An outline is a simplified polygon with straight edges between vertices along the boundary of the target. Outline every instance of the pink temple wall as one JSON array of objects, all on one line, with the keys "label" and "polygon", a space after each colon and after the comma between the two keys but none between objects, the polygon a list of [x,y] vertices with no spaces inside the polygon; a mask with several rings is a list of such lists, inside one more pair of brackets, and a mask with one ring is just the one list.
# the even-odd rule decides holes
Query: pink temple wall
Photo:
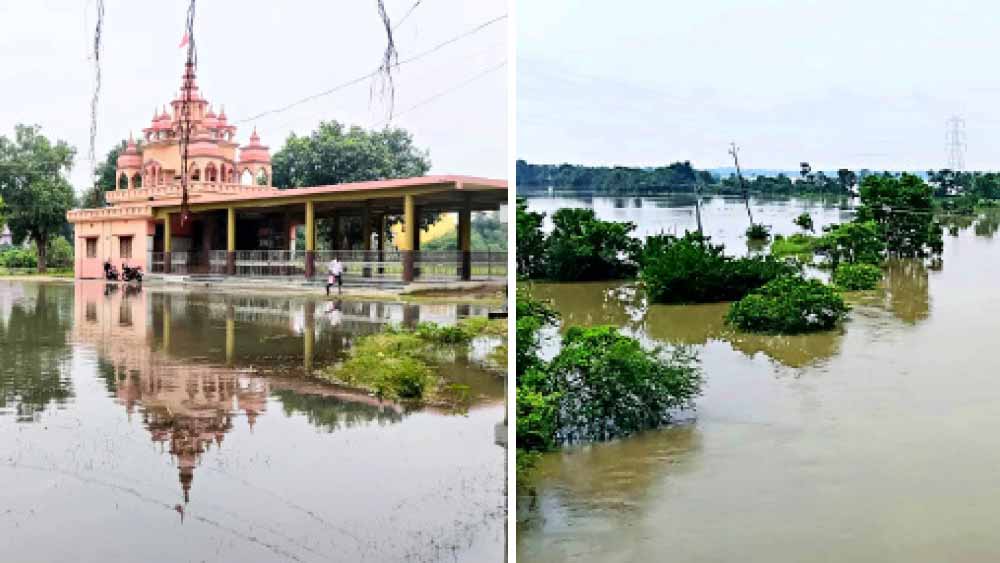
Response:
[{"label": "pink temple wall", "polygon": [[[151,238],[155,231],[155,223],[146,219],[120,219],[111,221],[91,222],[80,222],[75,225],[75,277],[79,279],[103,277],[103,263],[107,258],[120,270],[123,263],[133,267],[139,266],[148,274],[147,254],[151,249]],[[120,252],[120,241],[122,236],[132,236],[131,258],[122,258]],[[87,242],[88,238],[97,238],[97,251],[94,257],[87,257]]]}]

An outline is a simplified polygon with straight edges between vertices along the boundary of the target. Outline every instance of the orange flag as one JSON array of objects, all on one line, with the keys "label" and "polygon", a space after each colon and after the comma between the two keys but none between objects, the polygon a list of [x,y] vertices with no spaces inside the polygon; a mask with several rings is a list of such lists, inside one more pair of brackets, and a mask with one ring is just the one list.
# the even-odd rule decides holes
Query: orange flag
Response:
[{"label": "orange flag", "polygon": [[179,45],[179,48],[183,48],[187,45],[189,41],[189,37],[188,33],[185,32],[185,33]]}]

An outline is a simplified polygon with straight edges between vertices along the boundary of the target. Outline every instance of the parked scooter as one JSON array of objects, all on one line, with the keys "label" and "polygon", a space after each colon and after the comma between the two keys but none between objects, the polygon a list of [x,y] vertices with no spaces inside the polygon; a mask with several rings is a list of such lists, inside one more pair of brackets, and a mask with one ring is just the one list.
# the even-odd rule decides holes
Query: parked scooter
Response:
[{"label": "parked scooter", "polygon": [[110,260],[104,262],[104,272],[106,280],[111,281],[119,281],[119,274],[117,270],[111,263]]},{"label": "parked scooter", "polygon": [[130,267],[126,264],[122,263],[122,280],[127,282],[134,281],[141,283],[142,281],[142,276],[141,267],[138,266],[134,267]]}]

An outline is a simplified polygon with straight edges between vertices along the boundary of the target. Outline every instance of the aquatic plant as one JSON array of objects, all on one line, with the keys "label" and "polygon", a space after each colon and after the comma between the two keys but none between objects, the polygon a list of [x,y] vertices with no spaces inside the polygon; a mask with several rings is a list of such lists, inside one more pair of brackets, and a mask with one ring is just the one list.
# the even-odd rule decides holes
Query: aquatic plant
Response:
[{"label": "aquatic plant", "polygon": [[750,291],[782,275],[794,274],[799,270],[795,265],[771,256],[758,256],[747,258],[734,258],[723,255],[724,246],[710,244],[709,239],[695,233],[687,233],[682,237],[663,235],[649,237],[639,258],[640,267],[639,276],[646,293],[653,302],[664,303],[698,303],[727,301],[741,298]]},{"label": "aquatic plant", "polygon": [[452,326],[439,325],[434,323],[421,323],[414,329],[391,327],[381,333],[362,337],[351,348],[350,355],[341,365],[327,367],[322,373],[323,377],[368,390],[381,397],[395,400],[402,399],[417,399],[430,400],[438,398],[443,387],[442,377],[438,376],[432,366],[439,359],[443,347],[467,345],[475,338],[481,336],[506,336],[506,321],[494,321],[477,317],[462,320]]},{"label": "aquatic plant", "polygon": [[815,279],[806,279],[798,275],[780,277],[751,292],[731,306],[726,321],[742,329],[754,332],[793,334],[831,329],[845,318],[849,308],[835,289]]},{"label": "aquatic plant", "polygon": [[881,268],[872,264],[862,263],[854,264],[843,264],[833,271],[832,278],[832,282],[837,286],[845,290],[851,291],[866,290],[874,289],[882,278],[882,272]]}]

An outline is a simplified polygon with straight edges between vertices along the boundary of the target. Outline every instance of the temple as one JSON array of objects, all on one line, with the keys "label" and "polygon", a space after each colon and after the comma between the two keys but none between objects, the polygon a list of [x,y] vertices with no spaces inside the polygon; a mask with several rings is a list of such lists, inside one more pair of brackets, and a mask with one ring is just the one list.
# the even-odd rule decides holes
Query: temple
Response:
[{"label": "temple", "polygon": [[[193,66],[187,65],[179,91],[168,107],[156,110],[139,143],[131,135],[117,161],[117,188],[106,193],[107,208],[73,209],[66,216],[75,228],[75,278],[103,278],[103,262],[140,267],[152,274],[269,277],[311,279],[322,272],[315,267],[337,257],[345,264],[345,278],[363,283],[465,280],[506,277],[506,252],[472,252],[471,220],[473,212],[497,210],[507,202],[507,182],[500,180],[462,176],[428,176],[290,189],[273,188],[270,152],[254,129],[243,147],[236,140],[237,127],[230,124],[222,106],[217,113],[199,91]],[[445,212],[457,214],[457,246],[453,251],[421,252],[420,246],[421,225]],[[182,218],[183,131],[190,124],[186,171],[189,216]],[[322,220],[329,248],[317,249],[317,223]]]}]

